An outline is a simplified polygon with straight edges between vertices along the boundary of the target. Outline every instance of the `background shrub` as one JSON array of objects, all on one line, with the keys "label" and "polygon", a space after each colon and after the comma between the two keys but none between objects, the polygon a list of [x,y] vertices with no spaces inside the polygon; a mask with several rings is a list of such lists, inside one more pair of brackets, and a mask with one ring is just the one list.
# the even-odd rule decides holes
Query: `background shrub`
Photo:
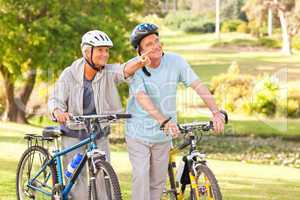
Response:
[{"label": "background shrub", "polygon": [[223,22],[221,28],[221,32],[236,32],[238,28],[241,24],[246,23],[240,20],[227,20]]}]

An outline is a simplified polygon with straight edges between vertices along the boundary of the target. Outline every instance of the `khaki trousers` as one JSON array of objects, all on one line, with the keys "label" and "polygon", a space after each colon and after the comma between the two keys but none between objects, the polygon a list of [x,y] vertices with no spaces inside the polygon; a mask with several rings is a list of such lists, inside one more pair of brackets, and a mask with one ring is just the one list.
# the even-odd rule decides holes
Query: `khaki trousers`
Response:
[{"label": "khaki trousers", "polygon": [[168,167],[169,153],[171,145],[171,141],[162,143],[150,143],[146,142],[126,136],[126,140],[128,147],[129,158],[132,166],[132,200],[160,200],[165,185]]}]

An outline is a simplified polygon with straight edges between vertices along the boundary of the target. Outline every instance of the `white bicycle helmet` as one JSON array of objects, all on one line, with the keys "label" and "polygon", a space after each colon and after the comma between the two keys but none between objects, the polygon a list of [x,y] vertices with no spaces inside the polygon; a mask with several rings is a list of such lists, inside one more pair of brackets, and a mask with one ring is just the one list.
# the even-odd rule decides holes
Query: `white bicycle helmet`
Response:
[{"label": "white bicycle helmet", "polygon": [[83,47],[83,45],[89,45],[94,47],[101,46],[113,47],[113,43],[106,33],[103,32],[98,30],[93,30],[84,34],[82,37],[81,47]]},{"label": "white bicycle helmet", "polygon": [[[96,65],[93,61],[93,53],[94,47],[104,46],[107,47],[113,47],[113,43],[106,33],[103,32],[98,30],[93,30],[86,33],[82,36],[81,47],[82,53],[86,62],[90,65],[89,66],[93,68],[94,70],[99,71],[99,70],[96,66]],[[91,47],[90,62],[86,59],[85,54],[85,50],[89,47]]]}]

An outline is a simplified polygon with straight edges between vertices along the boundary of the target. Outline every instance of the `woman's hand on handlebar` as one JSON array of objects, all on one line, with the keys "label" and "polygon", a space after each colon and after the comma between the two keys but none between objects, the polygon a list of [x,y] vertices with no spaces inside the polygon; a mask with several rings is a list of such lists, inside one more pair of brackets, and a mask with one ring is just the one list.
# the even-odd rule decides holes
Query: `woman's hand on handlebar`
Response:
[{"label": "woman's hand on handlebar", "polygon": [[56,109],[53,113],[54,116],[57,122],[61,124],[65,124],[66,122],[70,120],[70,114],[68,112],[64,112],[59,109]]}]

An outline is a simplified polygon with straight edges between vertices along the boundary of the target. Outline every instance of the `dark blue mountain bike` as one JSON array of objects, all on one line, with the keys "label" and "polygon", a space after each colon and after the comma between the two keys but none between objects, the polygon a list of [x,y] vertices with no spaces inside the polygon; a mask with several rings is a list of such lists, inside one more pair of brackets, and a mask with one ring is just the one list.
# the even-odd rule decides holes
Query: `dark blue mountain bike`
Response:
[{"label": "dark blue mountain bike", "polygon": [[[73,116],[69,124],[70,128],[84,128],[87,134],[89,133],[87,138],[74,145],[62,150],[59,149],[58,141],[62,133],[59,127],[46,127],[43,131],[43,135],[28,134],[24,137],[27,141],[28,147],[22,156],[17,167],[16,188],[17,199],[20,200],[67,200],[69,194],[79,175],[87,163],[88,169],[88,185],[89,199],[96,200],[102,199],[115,200],[122,200],[119,182],[116,174],[109,162],[107,162],[105,152],[101,151],[97,148],[96,142],[97,134],[101,133],[103,122],[107,125],[119,119],[126,118],[130,118],[131,114],[117,114],[115,115],[100,115],[78,116]],[[64,180],[61,156],[81,147],[86,145],[86,150],[81,161],[71,177],[68,179]],[[105,190],[104,194],[96,190],[97,187],[100,182],[105,184]],[[51,147],[55,149],[50,150]]]}]

